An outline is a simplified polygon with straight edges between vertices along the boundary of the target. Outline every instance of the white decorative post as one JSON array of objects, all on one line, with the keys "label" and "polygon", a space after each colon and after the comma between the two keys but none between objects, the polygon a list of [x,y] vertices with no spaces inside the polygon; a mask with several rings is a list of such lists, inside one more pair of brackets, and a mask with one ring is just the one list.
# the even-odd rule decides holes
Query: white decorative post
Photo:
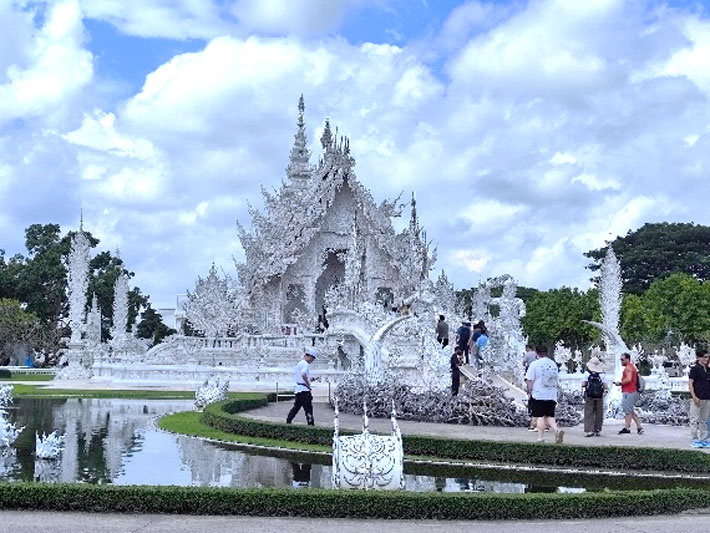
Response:
[{"label": "white decorative post", "polygon": [[[620,264],[610,243],[605,257],[601,264],[600,297],[600,304],[602,316],[602,330],[604,334],[605,346],[607,358],[612,357],[614,366],[613,374],[614,380],[621,380],[622,368],[620,359],[621,353],[630,351],[619,335],[619,323],[622,295],[622,281]],[[608,411],[613,413],[620,404],[622,395],[620,387],[612,386],[607,397]]]},{"label": "white decorative post", "polygon": [[114,288],[113,315],[113,324],[111,330],[112,344],[115,349],[121,350],[125,344],[127,336],[128,312],[128,282],[121,266],[121,270],[116,280]]}]

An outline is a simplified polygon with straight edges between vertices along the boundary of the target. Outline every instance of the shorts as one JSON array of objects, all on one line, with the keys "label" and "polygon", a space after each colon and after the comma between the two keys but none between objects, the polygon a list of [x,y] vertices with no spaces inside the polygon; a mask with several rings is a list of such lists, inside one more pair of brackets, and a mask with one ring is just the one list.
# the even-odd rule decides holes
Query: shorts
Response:
[{"label": "shorts", "polygon": [[554,417],[555,413],[556,401],[552,400],[539,400],[532,398],[529,401],[532,414],[533,417]]},{"label": "shorts", "polygon": [[639,393],[637,391],[632,393],[623,393],[621,405],[621,409],[625,415],[631,414],[635,412],[635,405],[639,397]]}]

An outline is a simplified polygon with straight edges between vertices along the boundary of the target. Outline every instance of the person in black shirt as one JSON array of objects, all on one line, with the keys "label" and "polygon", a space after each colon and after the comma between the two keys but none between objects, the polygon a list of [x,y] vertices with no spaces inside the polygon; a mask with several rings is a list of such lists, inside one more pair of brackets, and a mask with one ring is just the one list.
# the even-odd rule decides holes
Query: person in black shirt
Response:
[{"label": "person in black shirt", "polygon": [[460,383],[460,371],[459,367],[463,364],[463,352],[460,347],[457,346],[451,358],[452,387],[452,396],[456,396],[458,394]]},{"label": "person in black shirt", "polygon": [[456,336],[456,346],[461,349],[464,355],[465,364],[469,364],[469,351],[471,335],[471,323],[468,321],[463,321],[461,326],[457,329]]},{"label": "person in black shirt", "polygon": [[689,412],[691,439],[691,446],[696,447],[705,447],[706,443],[710,444],[708,440],[708,431],[707,422],[710,415],[710,368],[708,368],[710,357],[707,350],[698,350],[696,353],[696,362],[690,370],[689,377],[689,391],[691,395]]}]

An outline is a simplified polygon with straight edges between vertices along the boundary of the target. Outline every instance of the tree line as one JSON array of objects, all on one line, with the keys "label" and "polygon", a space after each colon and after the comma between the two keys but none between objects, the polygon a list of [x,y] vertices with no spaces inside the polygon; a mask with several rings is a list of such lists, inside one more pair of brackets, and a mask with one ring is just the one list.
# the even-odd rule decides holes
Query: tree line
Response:
[{"label": "tree line", "polygon": [[[7,364],[11,351],[16,348],[27,349],[45,354],[47,364],[54,362],[63,337],[69,336],[66,264],[74,231],[63,234],[59,224],[34,224],[25,229],[25,253],[6,258],[5,251],[0,249],[0,364]],[[121,270],[130,279],[135,274],[128,270],[120,257],[108,251],[100,251],[90,260],[87,310],[90,306],[92,294],[96,294],[102,317],[102,339],[109,340],[113,311],[114,284]],[[135,287],[129,291],[129,328],[137,322],[137,336],[149,339],[156,343],[172,332],[162,321],[162,317],[151,305],[149,296],[142,293],[141,288]],[[99,246],[99,240],[85,231],[92,248]]]},{"label": "tree line", "polygon": [[[648,350],[676,346],[682,342],[693,344],[710,344],[710,227],[687,223],[663,223],[646,223],[640,228],[610,242],[620,263],[623,286],[622,310],[620,320],[620,333],[629,345],[640,344]],[[526,303],[527,314],[521,321],[524,332],[533,345],[546,345],[550,350],[559,339],[569,347],[584,348],[601,342],[598,330],[585,324],[583,320],[600,320],[598,276],[591,279],[596,286],[586,291],[565,287],[543,291],[527,287],[519,287],[518,296]],[[607,251],[607,246],[584,253],[592,262],[586,267],[596,274]],[[472,289],[457,293],[464,303],[470,303]]]}]

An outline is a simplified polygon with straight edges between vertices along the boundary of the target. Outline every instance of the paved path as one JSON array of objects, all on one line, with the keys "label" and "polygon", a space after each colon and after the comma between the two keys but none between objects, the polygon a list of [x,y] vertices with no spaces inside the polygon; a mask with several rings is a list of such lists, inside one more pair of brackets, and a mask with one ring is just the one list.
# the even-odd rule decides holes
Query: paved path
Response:
[{"label": "paved path", "polygon": [[[578,445],[595,446],[635,446],[665,448],[689,449],[688,427],[667,426],[646,424],[644,435],[631,434],[619,435],[618,431],[623,427],[621,420],[606,421],[600,437],[584,437],[583,426],[565,428],[565,442]],[[471,426],[452,424],[416,422],[398,419],[398,423],[403,434],[427,435],[466,439],[473,439],[518,442],[536,442],[537,433],[528,432],[526,428],[514,427]],[[274,422],[284,422],[292,403],[288,402],[270,403],[265,407],[243,413],[243,416]],[[314,417],[317,425],[332,428],[334,412],[326,402],[314,402]],[[362,416],[341,413],[339,417],[340,427],[359,431],[362,427]],[[389,419],[370,419],[370,429],[376,432],[389,433],[391,426]],[[302,410],[297,416],[293,423],[306,423]],[[554,436],[549,436],[547,440],[554,441]],[[699,452],[710,453],[710,448]]]},{"label": "paved path", "polygon": [[111,532],[182,533],[213,533],[227,531],[270,533],[312,533],[316,531],[336,531],[340,533],[433,533],[457,531],[482,532],[542,533],[555,530],[564,532],[615,533],[645,532],[684,533],[690,531],[705,531],[710,520],[710,508],[700,511],[668,516],[587,520],[473,522],[469,521],[438,521],[430,520],[408,521],[363,520],[283,517],[234,517],[210,516],[103,514],[26,511],[0,511],[0,530],[16,533],[35,533],[39,531],[50,531],[54,533],[107,533]]}]

